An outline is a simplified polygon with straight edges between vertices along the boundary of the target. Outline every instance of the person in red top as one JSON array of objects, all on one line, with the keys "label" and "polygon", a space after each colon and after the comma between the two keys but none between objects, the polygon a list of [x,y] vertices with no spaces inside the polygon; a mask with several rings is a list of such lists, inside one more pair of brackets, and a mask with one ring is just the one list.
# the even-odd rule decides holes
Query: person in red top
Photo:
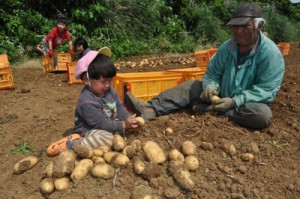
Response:
[{"label": "person in red top", "polygon": [[44,55],[47,55],[47,53],[50,57],[53,56],[54,50],[56,48],[62,44],[63,44],[65,40],[68,41],[70,52],[73,58],[74,56],[74,54],[72,42],[70,35],[67,28],[68,22],[68,21],[66,18],[62,17],[57,19],[57,23],[56,27],[53,28],[50,33],[43,38],[43,43],[42,47],[38,45],[35,48],[36,51],[40,52]]}]

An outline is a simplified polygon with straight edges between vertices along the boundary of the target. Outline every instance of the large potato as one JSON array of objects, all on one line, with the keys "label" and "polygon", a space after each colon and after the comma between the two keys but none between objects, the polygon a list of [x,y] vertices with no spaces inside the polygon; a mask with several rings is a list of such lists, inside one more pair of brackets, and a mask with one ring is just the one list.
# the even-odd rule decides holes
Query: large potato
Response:
[{"label": "large potato", "polygon": [[42,193],[49,194],[53,192],[55,188],[54,185],[53,179],[51,178],[46,178],[42,180],[40,187]]},{"label": "large potato", "polygon": [[91,168],[93,165],[93,161],[90,159],[82,159],[76,166],[72,172],[70,176],[70,177],[74,183],[75,182],[76,182],[85,178],[89,172]]},{"label": "large potato", "polygon": [[119,154],[114,155],[111,160],[111,163],[116,166],[126,166],[129,162],[130,161],[128,157],[122,154],[118,153]]},{"label": "large potato", "polygon": [[107,151],[109,152],[105,152],[103,155],[103,159],[108,163],[112,163],[111,162],[112,157],[116,155],[116,154],[120,154],[118,152],[112,151]]},{"label": "large potato", "polygon": [[192,190],[195,186],[195,184],[191,178],[190,179],[190,174],[188,170],[181,169],[176,171],[175,171],[173,175],[174,180],[183,188],[188,190]]},{"label": "large potato", "polygon": [[109,165],[105,163],[97,163],[99,164],[95,164],[91,169],[91,174],[95,177],[99,178],[108,179],[112,178],[114,175],[114,171],[113,167],[112,167]]},{"label": "large potato", "polygon": [[118,134],[115,134],[114,136],[113,143],[113,147],[115,151],[121,151],[125,148],[126,144],[126,142],[122,136]]},{"label": "large potato", "polygon": [[73,150],[64,150],[64,151],[60,153],[58,157],[54,160],[53,172],[53,176],[58,178],[63,177],[71,173],[75,166],[75,152],[74,154]]},{"label": "large potato", "polygon": [[74,152],[81,158],[84,159],[88,158],[92,158],[94,154],[94,151],[92,147],[85,145],[77,144],[79,145],[75,145],[73,148]]},{"label": "large potato", "polygon": [[17,174],[21,174],[34,167],[38,162],[38,158],[35,156],[29,156],[27,157],[26,157],[18,162],[14,165],[14,173]]},{"label": "large potato", "polygon": [[145,155],[148,160],[153,162],[157,164],[161,164],[165,162],[166,160],[166,156],[164,152],[157,143],[156,143],[152,141],[148,141],[142,146]]},{"label": "large potato", "polygon": [[133,140],[130,145],[133,147],[136,152],[140,151],[142,149],[142,145],[140,140],[136,139],[137,140]]},{"label": "large potato", "polygon": [[183,142],[182,146],[182,150],[183,154],[187,156],[191,155],[195,155],[197,147],[196,146],[192,141],[186,141],[184,142]]},{"label": "large potato", "polygon": [[54,179],[54,185],[56,190],[59,191],[63,191],[69,188],[70,183],[70,179],[67,177],[61,177],[63,178],[58,178]]},{"label": "large potato", "polygon": [[131,158],[129,159],[133,158],[136,152],[134,148],[130,145],[127,146],[123,149],[122,154],[123,154],[129,158]]},{"label": "large potato", "polygon": [[170,151],[168,155],[169,159],[172,160],[182,162],[184,162],[184,155],[176,149],[174,149]]}]

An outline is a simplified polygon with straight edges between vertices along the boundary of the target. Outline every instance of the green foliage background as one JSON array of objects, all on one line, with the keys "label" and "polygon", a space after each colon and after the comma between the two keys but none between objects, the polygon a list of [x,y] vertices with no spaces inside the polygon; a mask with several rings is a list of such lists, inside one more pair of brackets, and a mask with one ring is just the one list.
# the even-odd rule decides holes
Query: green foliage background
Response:
[{"label": "green foliage background", "polygon": [[[103,46],[109,46],[114,51],[114,59],[140,55],[159,54],[171,52],[193,52],[197,49],[204,49],[210,47],[217,47],[232,35],[226,24],[237,5],[243,1],[235,0],[115,0],[89,0],[85,1],[79,0],[72,1],[68,0],[63,1],[57,0],[0,0],[0,26],[0,53],[8,53],[11,62],[15,62],[26,56],[36,57],[41,56],[32,50],[56,24],[56,17],[65,16],[70,20],[69,29],[73,39],[80,36],[86,39],[92,49],[98,49]],[[299,41],[300,35],[300,4],[293,4],[288,0],[262,0],[257,2],[264,8],[264,17],[267,22],[263,31],[269,32],[269,37],[276,42],[288,42]],[[68,46],[64,45],[57,50],[68,51]]]}]

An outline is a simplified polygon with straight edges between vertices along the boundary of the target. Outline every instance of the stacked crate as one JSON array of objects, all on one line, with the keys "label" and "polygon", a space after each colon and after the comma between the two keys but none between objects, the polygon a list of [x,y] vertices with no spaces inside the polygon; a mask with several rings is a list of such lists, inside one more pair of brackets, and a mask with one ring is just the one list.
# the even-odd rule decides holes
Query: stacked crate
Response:
[{"label": "stacked crate", "polygon": [[[44,72],[56,72],[62,71],[60,72],[67,71],[67,63],[72,61],[71,54],[69,53],[56,53],[53,57],[49,57],[48,55],[42,57],[42,61]],[[54,63],[57,62],[57,66],[55,67],[54,68]],[[56,58],[56,62],[55,60]]]},{"label": "stacked crate", "polygon": [[13,78],[10,68],[10,66],[7,54],[1,54],[0,57],[0,89],[14,89],[14,85]]},{"label": "stacked crate", "polygon": [[283,51],[283,56],[285,56],[289,54],[290,47],[290,43],[281,42],[277,44],[278,48],[279,46],[283,48],[283,50],[282,53]]},{"label": "stacked crate", "polygon": [[182,81],[185,82],[183,81],[194,80],[201,80],[205,73],[202,69],[198,67],[195,67],[193,68],[174,69],[170,70],[167,71],[172,72],[181,73],[182,75]]},{"label": "stacked crate", "polygon": [[163,91],[173,87],[181,83],[182,81],[182,74],[180,73],[169,72],[165,71],[159,72],[149,72],[127,73],[119,73],[114,77],[113,82],[113,86],[116,90],[119,95],[121,101],[124,101],[125,92],[130,91],[139,99],[144,102],[146,102]]},{"label": "stacked crate", "polygon": [[205,72],[210,60],[215,53],[216,53],[218,49],[216,48],[213,49],[197,51],[195,52],[196,66],[197,67],[198,67],[204,72]]}]

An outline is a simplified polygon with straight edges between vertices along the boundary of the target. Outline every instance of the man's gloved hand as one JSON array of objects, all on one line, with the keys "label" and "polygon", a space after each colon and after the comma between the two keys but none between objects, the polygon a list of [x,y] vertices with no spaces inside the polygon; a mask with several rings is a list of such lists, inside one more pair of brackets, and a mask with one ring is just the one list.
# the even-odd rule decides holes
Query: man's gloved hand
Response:
[{"label": "man's gloved hand", "polygon": [[217,91],[209,87],[208,87],[204,89],[200,96],[201,100],[205,102],[211,102],[210,100],[213,95],[217,95],[218,93]]},{"label": "man's gloved hand", "polygon": [[222,98],[218,100],[217,100],[214,105],[214,109],[215,111],[226,112],[230,109],[236,106],[236,104],[233,98]]},{"label": "man's gloved hand", "polygon": [[53,50],[51,48],[48,53],[48,54],[51,58],[53,55]]},{"label": "man's gloved hand", "polygon": [[74,53],[73,49],[69,49],[71,50],[69,51],[72,57],[74,57],[75,53]]}]

